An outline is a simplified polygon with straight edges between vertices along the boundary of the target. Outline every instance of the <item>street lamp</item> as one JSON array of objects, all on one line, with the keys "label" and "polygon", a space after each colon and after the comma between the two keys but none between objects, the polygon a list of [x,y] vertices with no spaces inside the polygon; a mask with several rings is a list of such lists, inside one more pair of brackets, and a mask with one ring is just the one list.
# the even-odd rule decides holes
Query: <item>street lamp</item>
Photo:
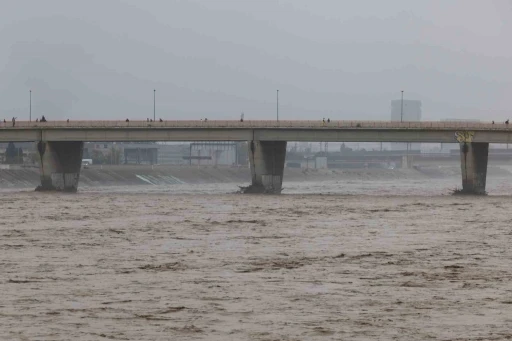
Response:
[{"label": "street lamp", "polygon": [[31,123],[31,95],[32,91],[30,89],[29,92],[29,104],[30,102],[29,107],[29,120]]},{"label": "street lamp", "polygon": [[277,121],[279,121],[279,90],[277,90],[277,105],[276,109],[277,117]]},{"label": "street lamp", "polygon": [[155,123],[156,119],[156,89],[154,89],[154,118],[153,120]]},{"label": "street lamp", "polygon": [[401,94],[401,123],[403,120],[403,96],[404,92],[402,89]]}]

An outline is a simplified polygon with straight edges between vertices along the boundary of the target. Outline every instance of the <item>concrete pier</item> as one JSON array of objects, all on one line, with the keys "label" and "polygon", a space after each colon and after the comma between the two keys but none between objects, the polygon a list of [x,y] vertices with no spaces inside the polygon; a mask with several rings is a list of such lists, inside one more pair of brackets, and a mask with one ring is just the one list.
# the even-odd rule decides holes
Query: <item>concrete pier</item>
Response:
[{"label": "concrete pier", "polygon": [[467,194],[485,194],[487,168],[489,144],[487,143],[464,142],[460,144],[461,158],[462,188],[462,193]]},{"label": "concrete pier", "polygon": [[77,190],[81,167],[83,152],[83,142],[76,141],[62,142],[40,141],[37,146],[40,157],[40,165],[41,185],[36,188],[37,191],[55,191],[76,192]]},{"label": "concrete pier", "polygon": [[249,141],[249,155],[252,183],[245,191],[245,193],[281,193],[286,152],[287,141]]}]

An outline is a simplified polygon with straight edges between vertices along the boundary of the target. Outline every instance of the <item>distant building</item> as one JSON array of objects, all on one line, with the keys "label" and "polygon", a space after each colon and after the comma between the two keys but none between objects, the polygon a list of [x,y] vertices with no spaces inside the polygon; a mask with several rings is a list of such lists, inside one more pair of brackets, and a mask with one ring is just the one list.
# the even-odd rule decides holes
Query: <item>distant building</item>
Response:
[{"label": "distant building", "polygon": [[159,146],[155,143],[147,143],[142,142],[138,143],[123,143],[122,147],[123,151],[122,158],[121,162],[125,164],[158,164],[158,152]]},{"label": "distant building", "polygon": [[238,147],[237,143],[229,142],[208,142],[203,142],[190,143],[190,155],[188,159],[190,165],[235,165],[239,163],[238,158]]},{"label": "distant building", "polygon": [[159,144],[158,157],[159,164],[176,165],[188,165],[189,161],[184,158],[184,156],[189,156],[190,150],[189,143],[185,143],[181,144]]},{"label": "distant building", "polygon": [[93,159],[93,164],[158,164],[158,151],[159,147],[156,143],[142,142],[121,143],[111,142],[85,142],[84,144],[83,159]]},{"label": "distant building", "polygon": [[[421,121],[422,113],[422,102],[419,100],[403,100],[391,100],[391,121],[406,122],[417,122]],[[391,150],[421,150],[421,143],[391,143]]]}]

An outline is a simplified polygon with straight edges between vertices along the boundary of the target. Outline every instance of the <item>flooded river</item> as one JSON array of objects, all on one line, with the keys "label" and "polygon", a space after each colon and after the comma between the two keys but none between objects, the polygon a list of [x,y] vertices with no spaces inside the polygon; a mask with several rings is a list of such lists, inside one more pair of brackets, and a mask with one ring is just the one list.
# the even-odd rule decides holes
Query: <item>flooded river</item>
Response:
[{"label": "flooded river", "polygon": [[281,196],[233,195],[237,185],[181,185],[83,189],[77,195],[36,193],[32,191],[4,190],[0,192],[0,340],[377,340],[510,340],[512,336],[512,181],[490,180],[488,197],[453,197],[448,194],[458,183],[442,180],[422,181],[374,181],[287,183]]}]

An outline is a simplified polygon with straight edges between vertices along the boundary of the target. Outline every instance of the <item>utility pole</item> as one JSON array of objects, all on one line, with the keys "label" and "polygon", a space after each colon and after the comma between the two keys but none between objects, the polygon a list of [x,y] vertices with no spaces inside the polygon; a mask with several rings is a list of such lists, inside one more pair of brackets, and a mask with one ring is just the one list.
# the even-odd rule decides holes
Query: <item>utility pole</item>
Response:
[{"label": "utility pole", "polygon": [[403,98],[404,92],[402,89],[401,94],[401,123],[403,120]]},{"label": "utility pole", "polygon": [[31,123],[31,95],[32,91],[30,89],[29,92],[29,104],[30,102],[29,109],[29,120]]},{"label": "utility pole", "polygon": [[154,117],[153,121],[156,122],[156,89],[154,89]]},{"label": "utility pole", "polygon": [[279,90],[277,90],[277,121],[279,121]]}]

